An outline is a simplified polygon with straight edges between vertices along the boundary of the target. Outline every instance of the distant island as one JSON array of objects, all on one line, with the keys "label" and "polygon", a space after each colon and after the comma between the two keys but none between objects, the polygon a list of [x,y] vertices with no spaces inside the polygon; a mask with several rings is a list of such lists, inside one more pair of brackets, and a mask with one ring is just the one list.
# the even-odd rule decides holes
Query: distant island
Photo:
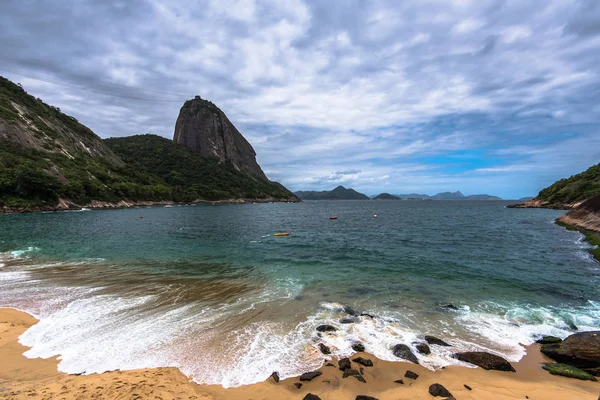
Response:
[{"label": "distant island", "polygon": [[297,197],[303,200],[369,200],[369,197],[350,188],[346,188],[341,185],[330,191],[298,191],[294,193]]},{"label": "distant island", "polygon": [[400,200],[402,199],[398,197],[390,194],[388,193],[382,193],[372,198],[372,200]]},{"label": "distant island", "polygon": [[25,212],[51,210],[131,206],[209,201],[241,202],[250,201],[300,201],[296,196],[279,183],[269,181],[256,161],[256,152],[216,105],[199,97],[185,102],[178,117],[173,141],[156,135],[140,135],[101,140],[95,133],[72,117],[30,95],[19,85],[0,76],[0,212]]}]

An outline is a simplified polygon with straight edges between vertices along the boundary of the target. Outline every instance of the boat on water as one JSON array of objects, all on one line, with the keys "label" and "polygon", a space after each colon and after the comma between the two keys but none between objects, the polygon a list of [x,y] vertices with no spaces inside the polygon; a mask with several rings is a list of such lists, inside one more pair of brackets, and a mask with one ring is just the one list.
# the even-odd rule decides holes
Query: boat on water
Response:
[{"label": "boat on water", "polygon": [[330,218],[331,220],[338,219],[338,216],[331,216]]},{"label": "boat on water", "polygon": [[291,234],[288,232],[282,232],[278,233],[276,233],[272,236],[280,237],[281,236],[288,236]]}]

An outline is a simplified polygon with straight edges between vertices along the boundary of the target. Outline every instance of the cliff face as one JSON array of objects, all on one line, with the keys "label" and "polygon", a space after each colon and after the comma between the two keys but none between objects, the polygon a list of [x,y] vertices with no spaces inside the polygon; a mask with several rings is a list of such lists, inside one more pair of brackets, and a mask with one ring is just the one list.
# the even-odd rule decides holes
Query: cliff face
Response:
[{"label": "cliff face", "polygon": [[229,161],[238,170],[244,171],[263,179],[268,179],[256,161],[256,153],[250,144],[235,127],[221,110],[211,102],[197,96],[193,99],[185,102],[176,121],[174,136],[174,141],[204,156],[216,157],[221,161]]},{"label": "cliff face", "polygon": [[600,233],[600,194],[585,201],[570,211],[558,218],[557,221],[577,228]]}]

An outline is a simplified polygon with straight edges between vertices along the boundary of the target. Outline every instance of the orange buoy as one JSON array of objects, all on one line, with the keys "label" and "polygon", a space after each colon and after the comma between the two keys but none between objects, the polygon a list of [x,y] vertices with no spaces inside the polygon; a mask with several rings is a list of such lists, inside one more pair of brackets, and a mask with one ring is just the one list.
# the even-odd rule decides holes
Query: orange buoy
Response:
[{"label": "orange buoy", "polygon": [[281,236],[288,236],[291,234],[288,232],[282,232],[278,233],[276,233],[272,236],[280,237]]}]

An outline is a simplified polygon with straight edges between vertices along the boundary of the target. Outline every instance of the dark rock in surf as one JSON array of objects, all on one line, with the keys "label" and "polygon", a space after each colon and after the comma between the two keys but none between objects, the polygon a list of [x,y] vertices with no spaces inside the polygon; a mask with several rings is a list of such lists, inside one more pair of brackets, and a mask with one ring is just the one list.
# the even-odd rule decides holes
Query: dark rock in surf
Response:
[{"label": "dark rock in surf", "polygon": [[544,344],[541,348],[542,353],[558,362],[568,364],[583,369],[587,369],[600,367],[600,331],[590,331],[586,332],[582,332],[570,335],[563,341],[559,343]]},{"label": "dark rock in surf", "polygon": [[433,336],[425,336],[425,338],[424,338],[427,343],[431,345],[436,345],[448,347],[451,347],[451,345],[444,341],[440,339]]},{"label": "dark rock in surf", "polygon": [[356,363],[357,363],[366,367],[371,367],[373,366],[373,362],[369,359],[367,359],[362,357],[358,357],[351,360],[353,361]]},{"label": "dark rock in surf", "polygon": [[305,400],[322,400],[318,396],[311,393],[309,393],[302,399]]},{"label": "dark rock in surf", "polygon": [[373,319],[377,317],[376,316],[365,312],[364,312],[359,315],[361,316],[365,316]]},{"label": "dark rock in surf", "polygon": [[299,379],[301,380],[299,381],[310,381],[315,378],[323,374],[319,371],[313,371],[311,372],[307,372],[302,374]]},{"label": "dark rock in surf", "polygon": [[298,390],[299,389],[304,385],[302,383],[296,382],[294,384]]},{"label": "dark rock in surf", "polygon": [[400,358],[407,360],[416,364],[419,364],[418,358],[416,357],[412,351],[407,345],[403,344],[396,344],[392,349],[393,354],[397,357]]},{"label": "dark rock in surf", "polygon": [[358,314],[353,308],[349,306],[345,306],[344,308],[344,312],[345,312],[349,315],[354,316],[358,316]]},{"label": "dark rock in surf", "polygon": [[335,326],[327,325],[320,325],[315,329],[319,332],[330,332],[337,331],[337,328],[333,327]]},{"label": "dark rock in surf", "polygon": [[339,323],[344,324],[348,324],[355,323],[357,321],[356,318],[352,317],[344,317],[339,320]]},{"label": "dark rock in surf", "polygon": [[319,348],[322,353],[323,354],[327,355],[331,354],[331,352],[330,348],[326,345],[322,343],[319,343]]},{"label": "dark rock in surf", "polygon": [[501,357],[496,355],[485,352],[466,352],[462,353],[455,353],[453,357],[461,361],[476,365],[486,370],[494,370],[512,372],[516,372],[512,365],[508,361]]},{"label": "dark rock in surf", "polygon": [[409,370],[405,373],[404,377],[415,380],[419,377],[419,375]]},{"label": "dark rock in surf", "polygon": [[542,338],[537,340],[536,343],[541,344],[549,344],[558,343],[562,342],[562,339],[557,337],[551,336],[543,336]]},{"label": "dark rock in surf", "polygon": [[365,348],[363,344],[359,342],[352,344],[352,349],[357,352],[364,352],[365,350]]},{"label": "dark rock in surf", "polygon": [[417,351],[421,354],[423,354],[427,355],[431,354],[431,351],[429,347],[426,343],[418,343],[416,346]]},{"label": "dark rock in surf", "polygon": [[456,311],[460,309],[452,304],[448,304],[446,305],[442,305],[441,308],[449,310],[453,310]]},{"label": "dark rock in surf", "polygon": [[429,392],[432,396],[437,397],[453,397],[451,393],[443,386],[441,384],[435,383],[436,384],[432,384],[429,388]]},{"label": "dark rock in surf", "polygon": [[272,373],[271,376],[275,382],[276,383],[278,383],[280,379],[278,372],[276,372],[276,371]]}]

